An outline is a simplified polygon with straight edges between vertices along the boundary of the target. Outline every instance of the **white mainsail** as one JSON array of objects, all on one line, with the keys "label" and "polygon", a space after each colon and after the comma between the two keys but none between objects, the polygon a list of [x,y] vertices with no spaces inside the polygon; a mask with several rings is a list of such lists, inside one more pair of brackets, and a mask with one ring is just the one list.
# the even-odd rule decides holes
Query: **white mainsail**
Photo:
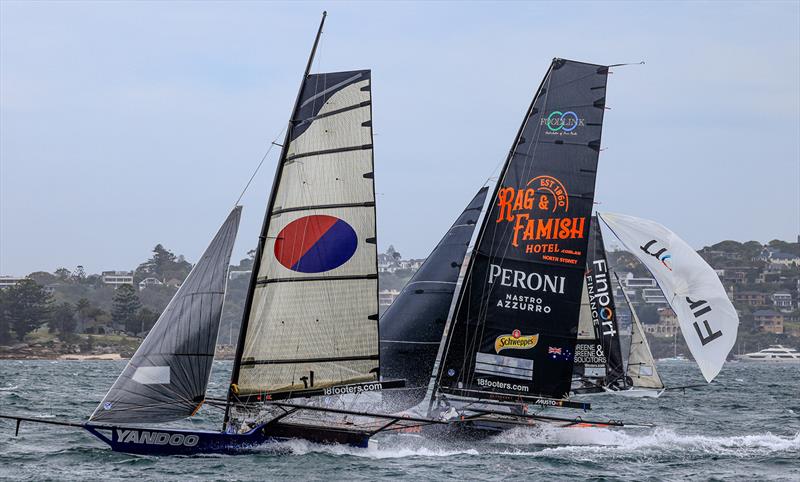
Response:
[{"label": "white mainsail", "polygon": [[274,204],[270,207],[264,244],[254,281],[252,301],[246,308],[246,321],[238,365],[241,369],[234,380],[238,395],[290,393],[302,390],[379,380],[376,230],[372,140],[370,70],[313,74],[305,78],[278,171]]},{"label": "white mainsail", "polygon": [[709,382],[716,377],[735,343],[739,322],[737,314],[714,270],[684,241],[667,228],[655,222],[626,215],[609,213],[598,213],[598,217],[606,224],[632,254],[636,256],[653,275],[670,305],[677,315],[684,338],[705,379]]}]

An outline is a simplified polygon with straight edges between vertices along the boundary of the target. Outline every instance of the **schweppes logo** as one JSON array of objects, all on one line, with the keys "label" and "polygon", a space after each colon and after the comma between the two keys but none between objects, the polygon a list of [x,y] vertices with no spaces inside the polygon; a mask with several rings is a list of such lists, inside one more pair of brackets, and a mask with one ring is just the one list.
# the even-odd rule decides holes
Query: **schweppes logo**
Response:
[{"label": "schweppes logo", "polygon": [[495,343],[495,349],[498,354],[505,349],[529,349],[534,347],[538,342],[539,336],[538,334],[527,336],[522,336],[520,330],[516,329],[509,335],[502,335],[497,337]]}]

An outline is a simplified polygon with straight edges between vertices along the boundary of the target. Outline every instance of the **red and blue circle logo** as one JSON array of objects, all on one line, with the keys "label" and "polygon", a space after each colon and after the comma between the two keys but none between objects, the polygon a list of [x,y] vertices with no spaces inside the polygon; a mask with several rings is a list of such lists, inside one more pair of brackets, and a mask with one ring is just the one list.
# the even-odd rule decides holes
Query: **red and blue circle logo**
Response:
[{"label": "red and blue circle logo", "polygon": [[286,225],[279,233],[275,243],[274,252],[276,259],[285,267],[296,272],[307,273],[319,273],[332,270],[342,265],[350,259],[357,249],[358,241],[355,230],[346,222],[336,217],[325,215],[310,215],[295,220]]}]

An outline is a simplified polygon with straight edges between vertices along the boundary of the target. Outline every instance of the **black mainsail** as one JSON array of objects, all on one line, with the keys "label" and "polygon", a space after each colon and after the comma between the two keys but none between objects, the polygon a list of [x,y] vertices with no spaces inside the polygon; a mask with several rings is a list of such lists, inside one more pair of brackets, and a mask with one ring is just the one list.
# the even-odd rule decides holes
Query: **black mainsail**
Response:
[{"label": "black mainsail", "polygon": [[229,398],[231,402],[288,398],[308,395],[308,391],[348,384],[379,381],[379,367],[376,236],[371,101],[371,77],[370,70],[309,74],[319,37],[318,33],[288,126],[257,250],[232,376]]},{"label": "black mainsail", "polygon": [[624,385],[624,371],[616,312],[607,259],[600,226],[597,222],[596,218],[592,218],[585,281],[587,299],[591,323],[590,335],[584,339],[580,333],[575,352],[574,372],[576,376],[598,387],[614,385],[621,381]]},{"label": "black mainsail", "polygon": [[417,271],[403,288],[397,298],[380,318],[381,342],[381,374],[387,378],[405,379],[409,387],[401,394],[384,394],[384,401],[390,398],[394,401],[410,406],[422,401],[436,357],[464,258],[485,201],[488,187],[479,190]]},{"label": "black mainsail", "polygon": [[596,171],[600,145],[608,67],[554,58],[527,112],[491,197],[490,208],[482,223],[462,284],[457,292],[430,387],[433,396],[523,400],[527,397],[563,397],[570,391],[581,291],[583,285]]},{"label": "black mainsail", "polygon": [[212,365],[226,285],[230,259],[240,219],[241,207],[237,206],[231,212],[204,253],[159,318],[110,390],[89,419],[93,422],[126,423],[163,422],[179,420],[194,414],[203,403]]}]

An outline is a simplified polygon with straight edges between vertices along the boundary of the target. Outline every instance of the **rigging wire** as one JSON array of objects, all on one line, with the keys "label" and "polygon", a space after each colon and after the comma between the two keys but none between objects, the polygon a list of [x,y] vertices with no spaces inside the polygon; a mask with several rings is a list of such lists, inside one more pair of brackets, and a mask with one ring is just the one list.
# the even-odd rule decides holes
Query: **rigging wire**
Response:
[{"label": "rigging wire", "polygon": [[641,61],[639,62],[624,63],[612,64],[607,66],[608,68],[624,66],[643,65],[645,64],[645,61]]},{"label": "rigging wire", "polygon": [[238,206],[242,198],[251,184],[253,180],[259,171],[266,159],[272,150],[276,145],[280,146],[280,144],[277,144],[278,139],[282,136],[286,129],[285,126],[275,137],[271,142],[269,147],[262,157],[260,161],[237,199],[234,206]]}]

